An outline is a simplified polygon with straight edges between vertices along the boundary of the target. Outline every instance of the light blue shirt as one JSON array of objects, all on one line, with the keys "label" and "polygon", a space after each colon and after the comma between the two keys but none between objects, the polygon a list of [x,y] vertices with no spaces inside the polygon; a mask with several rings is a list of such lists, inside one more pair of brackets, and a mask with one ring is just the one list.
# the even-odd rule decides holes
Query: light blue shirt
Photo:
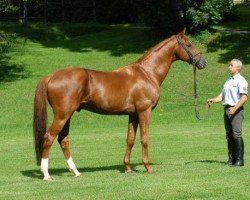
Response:
[{"label": "light blue shirt", "polygon": [[242,94],[244,94],[248,95],[248,84],[244,77],[242,77],[239,73],[235,75],[230,77],[224,84],[222,92],[220,94],[223,100],[223,105],[235,106],[239,101]]}]

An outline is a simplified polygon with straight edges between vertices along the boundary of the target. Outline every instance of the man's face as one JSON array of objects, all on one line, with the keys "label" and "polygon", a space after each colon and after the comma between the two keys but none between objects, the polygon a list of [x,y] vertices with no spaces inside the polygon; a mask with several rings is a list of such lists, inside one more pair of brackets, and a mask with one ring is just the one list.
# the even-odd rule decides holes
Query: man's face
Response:
[{"label": "man's face", "polygon": [[229,65],[228,69],[230,74],[233,75],[235,75],[240,72],[240,68],[237,66],[237,62],[235,61],[231,61],[229,64]]}]

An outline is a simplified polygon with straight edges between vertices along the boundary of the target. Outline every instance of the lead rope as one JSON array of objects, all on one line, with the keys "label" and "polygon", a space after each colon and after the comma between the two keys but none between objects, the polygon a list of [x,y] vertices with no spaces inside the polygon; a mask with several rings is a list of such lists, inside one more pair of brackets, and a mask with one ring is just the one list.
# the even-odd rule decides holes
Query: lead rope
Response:
[{"label": "lead rope", "polygon": [[195,101],[194,99],[195,112],[196,118],[199,120],[206,120],[209,116],[209,109],[210,107],[207,103],[206,106],[206,112],[204,117],[200,117],[200,116],[198,108],[198,101],[197,88],[197,84],[196,71],[196,67],[194,64],[193,68],[194,80],[194,97]]}]

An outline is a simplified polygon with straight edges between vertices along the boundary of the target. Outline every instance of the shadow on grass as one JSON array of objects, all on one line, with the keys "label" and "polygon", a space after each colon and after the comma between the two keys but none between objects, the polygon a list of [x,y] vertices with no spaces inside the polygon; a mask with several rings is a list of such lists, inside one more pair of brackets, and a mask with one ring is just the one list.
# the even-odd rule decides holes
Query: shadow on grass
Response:
[{"label": "shadow on grass", "polygon": [[16,64],[13,64],[9,62],[9,57],[5,55],[1,55],[3,56],[0,56],[0,84],[8,82],[10,82],[21,79],[27,78],[32,74],[27,70],[26,70],[24,66]]},{"label": "shadow on grass", "polygon": [[[31,41],[39,43],[48,48],[63,48],[73,52],[79,52],[83,53],[91,51],[108,51],[113,56],[119,57],[129,53],[135,53],[142,54],[157,43],[168,36],[164,36],[152,31],[147,27],[133,26],[127,26],[119,25],[115,26],[95,24],[55,24],[33,23],[24,25],[16,23],[11,23],[2,23],[0,26],[7,34],[13,34]],[[249,43],[250,33],[233,32],[231,30],[223,32],[218,32],[217,37],[207,44],[207,52],[216,52],[219,50],[223,50],[223,52],[219,54],[219,63],[228,63],[233,58],[238,58],[242,60],[244,64],[250,64],[250,47]],[[6,60],[4,64],[0,63],[1,67],[1,82],[14,80],[20,78],[26,77],[29,75],[23,66],[12,66]]]},{"label": "shadow on grass", "polygon": [[121,56],[128,53],[137,53],[141,54],[160,41],[168,36],[163,36],[156,32],[151,31],[148,27],[117,25],[117,26],[94,24],[55,24],[33,23],[24,25],[16,23],[12,23],[3,23],[0,27],[6,32],[10,34],[14,34],[25,39],[25,41],[30,40],[34,42],[39,43],[48,48],[63,48],[73,52],[86,52],[94,50],[99,51],[109,51],[112,56]]},{"label": "shadow on grass", "polygon": [[[13,63],[11,62],[11,58],[8,54],[11,50],[11,48],[17,45],[17,39],[15,35],[6,33],[0,30],[0,84],[5,82],[9,82],[14,81],[19,79],[28,78],[26,77],[30,76],[30,72],[26,70],[24,66],[18,63],[19,64]],[[0,28],[1,30],[1,26]]]},{"label": "shadow on grass", "polygon": [[201,160],[199,161],[194,161],[186,162],[185,164],[187,165],[197,163],[201,163],[214,164],[218,164],[225,165],[228,163],[226,162],[214,160]]},{"label": "shadow on grass", "polygon": [[117,27],[110,29],[112,30],[97,33],[84,36],[85,37],[77,37],[70,40],[47,42],[49,43],[43,43],[44,46],[51,48],[55,48],[59,46],[74,52],[86,52],[94,50],[97,51],[102,52],[106,51],[110,52],[111,56],[119,57],[129,53],[135,53],[142,54],[161,40],[164,38],[162,36],[154,35],[154,33],[144,28],[138,29],[134,28],[122,27]]},{"label": "shadow on grass", "polygon": [[[102,171],[117,171],[120,173],[125,173],[125,169],[124,165],[112,165],[112,166],[94,167],[78,168],[79,172],[84,174],[85,173],[90,173]],[[26,171],[21,171],[21,174],[24,176],[32,178],[41,179],[43,178],[42,174],[40,170],[24,170]],[[66,173],[69,173],[69,170],[65,168],[59,168],[57,169],[49,169],[49,173],[52,175],[61,176]],[[138,166],[140,166],[143,164],[139,163],[135,163],[137,164],[131,164],[131,166],[133,170],[133,172],[139,172],[141,171],[134,169]],[[155,164],[150,164],[153,165]]]},{"label": "shadow on grass", "polygon": [[[19,37],[24,38],[43,45],[44,47],[51,48],[63,48],[73,52],[81,52],[83,53],[95,50],[96,51],[109,51],[112,56],[120,57],[121,56],[128,53],[135,53],[142,54],[147,50],[169,35],[164,36],[151,30],[147,27],[118,25],[117,26],[94,24],[55,24],[33,23],[24,25],[16,23],[3,23],[0,27],[7,33],[16,35]],[[224,50],[219,56],[219,63],[228,63],[233,58],[238,58],[242,60],[244,64],[250,64],[249,43],[250,32],[243,33],[231,29],[224,31],[216,31],[212,34],[220,33],[212,41],[207,44],[207,52],[216,52],[219,50]],[[225,24],[224,28],[228,29]]]},{"label": "shadow on grass", "polygon": [[222,63],[228,63],[231,59],[236,58],[237,58],[243,61],[243,64],[250,64],[250,42],[249,40],[250,36],[250,32],[243,32],[236,30],[226,30],[219,33],[216,38],[209,43],[207,45],[207,52],[216,52],[219,50],[223,50],[223,52],[219,54],[219,62]]}]

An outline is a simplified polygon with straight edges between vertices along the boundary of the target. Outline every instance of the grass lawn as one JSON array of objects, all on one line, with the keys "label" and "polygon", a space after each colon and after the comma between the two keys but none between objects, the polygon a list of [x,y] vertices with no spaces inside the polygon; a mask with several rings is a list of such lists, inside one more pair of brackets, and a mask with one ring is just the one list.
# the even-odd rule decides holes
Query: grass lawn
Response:
[{"label": "grass lawn", "polygon": [[[103,116],[84,111],[74,114],[70,131],[71,153],[82,176],[75,178],[68,172],[65,159],[58,145],[55,141],[51,151],[49,163],[50,172],[54,180],[50,182],[43,182],[39,169],[35,164],[32,130],[33,105],[34,91],[37,83],[41,77],[66,66],[80,66],[102,70],[112,70],[118,67],[135,61],[150,47],[162,40],[161,36],[156,35],[147,28],[131,26],[102,26],[87,24],[69,25],[45,24],[31,24],[25,27],[12,23],[1,23],[0,28],[9,33],[14,33],[18,35],[17,42],[1,61],[0,96],[1,113],[0,118],[0,133],[1,137],[0,154],[0,199],[89,199],[250,199],[249,189],[250,183],[249,177],[250,165],[250,136],[247,132],[250,128],[250,112],[249,101],[246,105],[246,112],[244,126],[245,152],[245,167],[239,168],[228,167],[225,163],[227,157],[225,136],[222,115],[222,106],[218,104],[212,107],[210,111],[210,118],[205,121],[197,121],[194,115],[194,110],[192,68],[187,63],[179,62],[174,63],[166,79],[161,88],[161,98],[159,104],[152,114],[149,144],[150,159],[154,172],[147,175],[141,163],[141,149],[139,136],[137,138],[131,160],[135,173],[125,175],[122,163],[126,144],[127,116]],[[208,63],[208,68],[198,72],[198,89],[200,109],[203,115],[206,98],[218,95],[224,82],[228,77],[227,66],[230,59],[240,56],[244,64],[243,75],[250,81],[249,32],[241,35],[233,33],[216,31],[212,32],[207,31],[197,36],[189,36],[191,40],[203,53]],[[49,111],[49,120],[53,117]]]}]

